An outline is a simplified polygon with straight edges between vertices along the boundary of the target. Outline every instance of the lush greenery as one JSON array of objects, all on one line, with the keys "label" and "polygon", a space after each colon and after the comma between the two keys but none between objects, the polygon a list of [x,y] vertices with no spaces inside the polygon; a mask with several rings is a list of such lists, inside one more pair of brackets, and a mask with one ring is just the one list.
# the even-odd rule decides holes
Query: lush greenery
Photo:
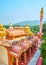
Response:
[{"label": "lush greenery", "polygon": [[46,65],[46,55],[43,59],[43,65]]},{"label": "lush greenery", "polygon": [[5,28],[9,28],[9,25],[4,25]]},{"label": "lush greenery", "polygon": [[40,50],[41,48],[41,55],[43,58],[43,65],[46,65],[46,42],[45,42],[41,45]]},{"label": "lush greenery", "polygon": [[43,32],[46,32],[46,23],[44,23],[43,26]]},{"label": "lush greenery", "polygon": [[[35,26],[32,26],[31,29],[34,33],[37,33],[39,30],[39,25]],[[46,35],[46,23],[44,23],[43,26],[43,30],[42,30],[44,34],[45,37]]]},{"label": "lush greenery", "polygon": [[[34,25],[36,26],[32,26],[29,28],[33,31],[31,32],[37,33],[39,30],[39,25]],[[46,23],[44,23],[43,26],[43,32],[46,32]],[[9,28],[9,25],[4,25],[4,27]],[[16,26],[21,26],[19,25],[13,25],[13,27]]]},{"label": "lush greenery", "polygon": [[[4,25],[5,28],[9,28],[9,25]],[[13,27],[17,26],[21,26],[19,25],[13,25]]]},{"label": "lush greenery", "polygon": [[45,42],[41,45],[40,50],[41,48],[41,54],[44,59],[46,55],[46,43]]}]

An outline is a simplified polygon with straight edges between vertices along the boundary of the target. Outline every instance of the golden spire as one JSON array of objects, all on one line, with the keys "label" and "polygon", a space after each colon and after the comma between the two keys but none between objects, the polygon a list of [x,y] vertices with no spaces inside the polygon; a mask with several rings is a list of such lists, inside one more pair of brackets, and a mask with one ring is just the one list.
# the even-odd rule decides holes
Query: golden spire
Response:
[{"label": "golden spire", "polygon": [[44,12],[43,8],[41,8],[40,13],[40,33],[42,33],[42,25],[43,27],[42,23]]},{"label": "golden spire", "polygon": [[44,13],[43,6],[40,11],[40,20],[44,19],[43,18]]},{"label": "golden spire", "polygon": [[6,32],[4,27],[1,23],[0,26],[0,38],[4,38],[6,36]]}]

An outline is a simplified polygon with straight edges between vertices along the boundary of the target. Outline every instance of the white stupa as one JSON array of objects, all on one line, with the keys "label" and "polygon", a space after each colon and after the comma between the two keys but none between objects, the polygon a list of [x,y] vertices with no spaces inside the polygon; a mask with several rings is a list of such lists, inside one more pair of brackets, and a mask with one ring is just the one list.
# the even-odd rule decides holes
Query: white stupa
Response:
[{"label": "white stupa", "polygon": [[13,30],[13,27],[11,22],[10,21],[9,28],[11,30]]}]

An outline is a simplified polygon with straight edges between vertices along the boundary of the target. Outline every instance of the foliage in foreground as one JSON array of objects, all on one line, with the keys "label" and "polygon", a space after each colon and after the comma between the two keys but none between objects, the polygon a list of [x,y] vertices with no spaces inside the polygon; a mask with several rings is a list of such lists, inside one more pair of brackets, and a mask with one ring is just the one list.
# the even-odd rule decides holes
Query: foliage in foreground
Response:
[{"label": "foliage in foreground", "polygon": [[44,59],[43,57],[43,65],[46,65],[46,55]]},{"label": "foliage in foreground", "polygon": [[42,57],[45,58],[46,54],[46,43],[43,43],[40,48]]},{"label": "foliage in foreground", "polygon": [[40,48],[41,52],[41,56],[43,57],[43,65],[46,65],[46,42],[42,44]]}]

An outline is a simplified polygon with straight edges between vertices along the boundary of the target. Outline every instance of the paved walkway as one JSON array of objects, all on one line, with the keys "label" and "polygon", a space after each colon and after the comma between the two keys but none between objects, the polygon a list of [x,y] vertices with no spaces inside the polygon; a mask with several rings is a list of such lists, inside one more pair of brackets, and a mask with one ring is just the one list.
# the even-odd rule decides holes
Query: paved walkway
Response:
[{"label": "paved walkway", "polygon": [[32,59],[29,63],[28,65],[36,65],[37,62],[39,57],[40,57],[40,53],[41,53],[39,49],[38,49]]}]

